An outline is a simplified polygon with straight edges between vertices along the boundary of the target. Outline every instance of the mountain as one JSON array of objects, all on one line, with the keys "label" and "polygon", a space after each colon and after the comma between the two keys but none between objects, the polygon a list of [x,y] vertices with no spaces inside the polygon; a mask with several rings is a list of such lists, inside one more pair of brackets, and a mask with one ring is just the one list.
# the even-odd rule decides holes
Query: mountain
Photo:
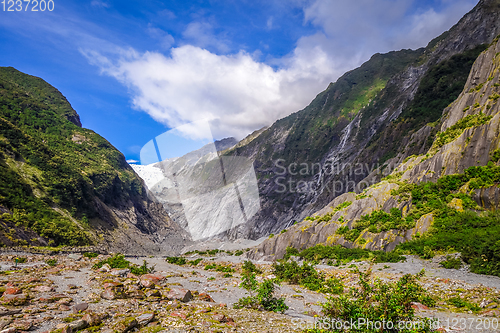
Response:
[{"label": "mountain", "polygon": [[22,73],[11,67],[0,67],[0,211],[0,242],[4,245],[98,245],[108,250],[134,253],[175,252],[190,241],[189,236],[172,221],[125,160],[124,156],[102,137],[90,130],[82,128],[79,116],[60,92],[41,79]]},{"label": "mountain", "polygon": [[252,160],[257,174],[262,209],[246,223],[220,234],[219,238],[227,239],[248,238],[255,239],[273,233],[277,233],[321,209],[339,195],[353,191],[359,193],[366,187],[378,181],[389,174],[395,166],[409,156],[426,152],[434,140],[443,109],[456,99],[463,89],[472,66],[477,57],[500,32],[500,0],[481,0],[477,6],[448,31],[430,42],[427,47],[417,50],[404,50],[375,55],[360,67],[345,74],[321,93],[304,109],[278,121],[257,135],[223,153],[227,156],[242,156]]},{"label": "mountain", "polygon": [[[397,249],[408,254],[417,254],[424,257],[432,257],[435,252],[459,251],[473,272],[500,276],[500,178],[500,34],[485,49],[475,61],[469,73],[465,84],[457,98],[445,108],[440,118],[433,124],[428,124],[412,134],[409,140],[403,143],[392,163],[394,167],[387,177],[357,193],[345,193],[337,197],[315,214],[265,241],[252,253],[250,257],[280,258],[287,252],[287,248],[304,249],[320,244],[389,251]],[[403,157],[416,146],[423,143],[428,147],[420,154]],[[430,132],[437,133],[431,137]]]}]

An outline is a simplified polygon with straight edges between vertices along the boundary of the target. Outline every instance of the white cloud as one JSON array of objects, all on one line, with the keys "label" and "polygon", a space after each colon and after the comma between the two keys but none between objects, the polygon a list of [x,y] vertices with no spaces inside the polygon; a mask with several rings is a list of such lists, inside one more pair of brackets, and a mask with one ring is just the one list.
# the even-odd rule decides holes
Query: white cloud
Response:
[{"label": "white cloud", "polygon": [[[180,42],[180,47],[172,48],[168,56],[155,52],[139,53],[132,49],[104,54],[88,48],[82,52],[90,61],[100,67],[102,72],[117,79],[130,88],[134,107],[144,111],[170,128],[204,119],[211,121],[214,138],[218,139],[230,136],[241,138],[254,130],[271,124],[275,121],[305,107],[319,92],[345,72],[358,66],[375,53],[422,46],[448,28],[474,6],[476,0],[443,1],[443,9],[439,12],[432,9],[411,15],[407,13],[415,0],[363,0],[346,2],[339,0],[314,0],[304,7],[304,19],[318,28],[316,33],[299,39],[293,52],[282,58],[268,60],[265,64],[259,61],[258,53],[250,54],[244,51],[227,55],[229,42],[220,34],[215,34],[213,25],[203,21],[197,21],[189,24],[183,34],[185,40]],[[272,19],[266,26],[273,26]],[[162,31],[150,30],[154,34]],[[191,130],[189,135],[196,136]]]},{"label": "white cloud", "polygon": [[328,84],[328,79],[334,75],[329,69],[334,67],[328,63],[328,57],[319,49],[289,59],[287,68],[276,71],[268,65],[254,61],[251,55],[242,51],[234,55],[220,56],[198,47],[187,45],[171,49],[171,57],[154,52],[139,54],[132,50],[122,50],[115,61],[95,51],[83,51],[84,55],[94,64],[98,65],[105,74],[112,76],[129,87],[133,95],[133,105],[151,115],[154,119],[172,127],[204,119],[211,121],[213,135],[216,139],[231,136],[242,138],[253,130],[269,125],[277,119],[285,116],[307,105],[311,98]]},{"label": "white cloud", "polygon": [[92,6],[97,7],[105,8],[109,8],[110,6],[107,2],[98,0],[92,0],[91,3]]},{"label": "white cloud", "polygon": [[218,35],[215,34],[213,25],[207,22],[191,22],[187,27],[183,33],[183,36],[187,42],[192,45],[197,46],[201,48],[208,49],[213,48],[213,49],[222,53],[226,53],[230,51],[227,40],[225,36],[220,34]]},{"label": "white cloud", "polygon": [[140,163],[140,161],[132,159],[126,160],[126,162],[130,164],[135,164]]},{"label": "white cloud", "polygon": [[160,44],[161,47],[165,49],[170,49],[174,43],[175,41],[174,37],[161,29],[153,27],[150,23],[148,26],[148,32],[150,36],[158,40]]}]

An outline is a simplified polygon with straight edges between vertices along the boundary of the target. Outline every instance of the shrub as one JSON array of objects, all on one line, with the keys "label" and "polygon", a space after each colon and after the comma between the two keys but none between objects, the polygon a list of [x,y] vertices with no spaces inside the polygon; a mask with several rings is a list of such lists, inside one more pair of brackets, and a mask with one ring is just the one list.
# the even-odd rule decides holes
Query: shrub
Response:
[{"label": "shrub", "polygon": [[[359,288],[351,287],[348,292],[338,296],[327,298],[327,302],[323,304],[323,312],[328,319],[339,321],[356,322],[360,319],[370,322],[392,322],[395,329],[400,322],[405,322],[415,320],[414,310],[411,306],[413,302],[421,302],[429,306],[435,305],[435,302],[427,295],[425,290],[417,283],[424,272],[414,275],[407,274],[396,282],[384,282],[378,279],[370,282],[371,271],[364,273],[357,270],[353,272],[358,275],[358,284]],[[368,326],[361,327],[347,327],[343,332],[381,332]],[[429,324],[430,320],[424,320],[428,327],[418,332],[430,332]],[[402,329],[397,332],[416,332]],[[383,332],[397,331],[388,329]],[[311,330],[308,332],[320,332],[317,330]]]},{"label": "shrub", "polygon": [[50,266],[56,266],[58,262],[56,259],[49,259],[45,261],[46,264]]},{"label": "shrub", "polygon": [[140,266],[131,263],[130,261],[126,260],[123,254],[117,254],[112,257],[101,261],[93,265],[92,269],[97,269],[101,268],[104,264],[108,264],[112,269],[114,268],[123,269],[128,268],[133,274],[140,275],[150,273],[154,271],[154,266],[148,267],[146,260],[144,260],[142,265]]},{"label": "shrub", "polygon": [[252,273],[261,274],[262,272],[254,263],[248,260],[245,260],[242,266],[242,271],[248,273]]},{"label": "shrub", "polygon": [[94,258],[98,256],[98,254],[93,252],[85,252],[83,255],[84,257],[89,258]]},{"label": "shrub", "polygon": [[187,260],[183,257],[167,257],[166,260],[168,263],[173,264],[179,265],[181,266],[186,264],[187,262]]},{"label": "shrub", "polygon": [[453,298],[449,298],[446,302],[449,304],[454,306],[458,308],[464,308],[464,307],[471,311],[476,312],[481,310],[481,309],[478,305],[468,302],[463,299],[459,297],[451,297]]},{"label": "shrub", "polygon": [[236,309],[245,308],[259,309],[261,308],[267,311],[279,312],[282,313],[286,311],[288,307],[285,303],[285,298],[277,298],[274,296],[275,288],[280,285],[275,281],[277,280],[267,279],[259,284],[255,277],[255,273],[248,272],[244,272],[242,276],[242,280],[240,287],[245,289],[252,295],[240,299],[232,306]]},{"label": "shrub", "polygon": [[441,265],[445,268],[448,269],[460,269],[462,266],[462,262],[460,258],[454,258],[450,256],[447,256],[445,261],[441,261],[440,264]]}]

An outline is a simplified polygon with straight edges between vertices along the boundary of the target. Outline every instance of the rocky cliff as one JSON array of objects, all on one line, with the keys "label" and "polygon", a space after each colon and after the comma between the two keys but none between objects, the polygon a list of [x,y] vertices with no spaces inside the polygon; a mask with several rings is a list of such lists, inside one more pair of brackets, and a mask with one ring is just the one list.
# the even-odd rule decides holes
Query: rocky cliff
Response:
[{"label": "rocky cliff", "polygon": [[[480,222],[486,211],[498,209],[500,204],[499,192],[500,128],[500,44],[498,36],[476,60],[469,74],[465,86],[457,99],[444,109],[441,119],[433,125],[437,133],[428,150],[422,154],[410,156],[400,160],[414,143],[428,136],[430,126],[425,126],[414,134],[409,142],[394,159],[395,167],[391,174],[382,181],[370,186],[361,193],[346,193],[337,197],[324,208],[302,222],[289,228],[284,232],[263,242],[250,256],[255,258],[264,256],[269,259],[281,258],[288,247],[303,249],[318,244],[339,245],[389,251],[394,249],[398,244],[420,237],[432,227],[434,233],[443,225],[448,215],[469,211],[471,215],[460,216],[459,222],[470,218]],[[476,223],[476,227],[484,227],[488,224]],[[490,241],[486,236],[484,245]],[[455,247],[464,246],[456,242]],[[477,217],[475,212],[482,212]],[[482,241],[477,237],[476,242]]]},{"label": "rocky cliff", "polygon": [[79,116],[60,92],[41,79],[21,73],[13,68],[0,68],[0,211],[0,240],[3,245],[98,245],[108,250],[136,254],[141,253],[176,252],[191,239],[177,224],[172,222],[159,203],[149,193],[143,182],[126,162],[124,156],[107,141],[92,131],[81,127]]},{"label": "rocky cliff", "polygon": [[225,152],[227,156],[244,156],[253,160],[259,182],[259,189],[261,197],[261,210],[248,222],[219,235],[222,239],[256,238],[283,230],[319,210],[341,194],[353,191],[358,193],[390,173],[395,166],[409,156],[426,152],[432,143],[438,128],[430,123],[438,121],[444,108],[458,97],[465,84],[473,62],[484,49],[500,32],[500,0],[482,0],[450,30],[429,43],[426,48],[414,51],[408,50],[375,55],[359,68],[345,74],[316,97],[308,107],[277,122],[247,143]]}]

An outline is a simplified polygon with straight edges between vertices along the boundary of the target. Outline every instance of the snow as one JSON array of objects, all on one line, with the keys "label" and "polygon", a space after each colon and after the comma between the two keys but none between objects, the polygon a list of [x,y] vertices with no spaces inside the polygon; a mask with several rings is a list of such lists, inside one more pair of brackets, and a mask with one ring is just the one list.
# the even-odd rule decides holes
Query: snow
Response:
[{"label": "snow", "polygon": [[129,164],[133,169],[145,182],[148,189],[152,189],[155,184],[164,179],[164,176],[162,171],[157,164],[143,165]]}]

